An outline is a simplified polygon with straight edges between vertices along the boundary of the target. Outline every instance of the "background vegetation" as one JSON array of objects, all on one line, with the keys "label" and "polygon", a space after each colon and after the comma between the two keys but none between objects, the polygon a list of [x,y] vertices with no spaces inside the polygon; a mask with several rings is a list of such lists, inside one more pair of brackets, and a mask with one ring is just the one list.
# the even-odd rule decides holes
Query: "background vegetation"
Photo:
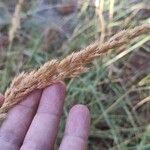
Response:
[{"label": "background vegetation", "polygon": [[[27,71],[38,67],[51,58],[61,57],[85,47],[93,41],[99,39],[101,43],[105,41],[114,34],[123,29],[131,28],[146,22],[150,23],[150,0],[95,0],[90,0],[78,1],[73,0],[67,1],[53,0],[49,1],[39,0],[30,0],[24,1],[21,9],[21,4],[16,0],[1,0],[0,5],[0,91],[4,92],[15,75],[24,70]],[[66,81],[68,91],[59,133],[56,148],[59,144],[63,133],[66,118],[68,114],[68,110],[76,103],[86,104],[89,108],[91,112],[92,124],[89,140],[89,149],[92,150],[118,150],[146,150],[150,149],[150,92],[150,35],[145,35],[134,40],[129,44],[119,49],[114,49],[110,52],[104,55],[99,59],[93,62],[93,67],[89,72],[71,80]]]}]

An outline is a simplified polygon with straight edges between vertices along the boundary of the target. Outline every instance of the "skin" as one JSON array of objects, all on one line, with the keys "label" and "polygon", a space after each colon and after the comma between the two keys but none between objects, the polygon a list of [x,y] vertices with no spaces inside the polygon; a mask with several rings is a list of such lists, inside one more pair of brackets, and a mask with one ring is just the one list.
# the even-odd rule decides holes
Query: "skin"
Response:
[{"label": "skin", "polygon": [[[60,82],[47,87],[43,90],[39,90],[35,91],[25,98],[21,103],[17,105],[8,112],[8,116],[2,125],[0,129],[0,149],[5,150],[53,150],[56,138],[58,132],[61,115],[63,111],[63,107],[65,98],[65,94],[66,90],[64,83]],[[66,126],[63,139],[60,145],[59,150],[87,150],[87,143],[90,126],[90,115],[89,111],[87,107],[83,105],[75,105],[70,111],[67,119]],[[0,95],[0,104],[1,106],[4,100],[3,95]]]}]

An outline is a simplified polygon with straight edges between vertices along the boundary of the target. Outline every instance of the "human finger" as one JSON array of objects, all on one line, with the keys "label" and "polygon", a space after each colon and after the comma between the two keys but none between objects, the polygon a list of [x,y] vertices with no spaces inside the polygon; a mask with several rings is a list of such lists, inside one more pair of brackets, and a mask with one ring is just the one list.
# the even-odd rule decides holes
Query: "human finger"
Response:
[{"label": "human finger", "polygon": [[58,83],[48,87],[43,91],[39,106],[36,114],[34,118],[26,136],[23,144],[21,148],[21,150],[26,150],[30,149],[34,150],[46,150],[53,149],[53,147],[56,137],[58,129],[58,127],[61,115],[63,110],[63,106],[65,97],[65,87],[63,83]]},{"label": "human finger", "polygon": [[32,93],[20,103],[18,104],[8,112],[8,115],[6,119],[2,125],[0,129],[0,149],[5,150],[19,150],[22,143],[24,139],[26,133],[31,123],[37,109],[39,101],[41,96],[42,90],[37,90]]},{"label": "human finger", "polygon": [[86,150],[87,148],[87,144],[89,132],[90,124],[90,115],[89,111],[87,107],[83,105],[75,105],[71,110],[68,117],[65,132],[65,134],[61,144],[59,150]]}]

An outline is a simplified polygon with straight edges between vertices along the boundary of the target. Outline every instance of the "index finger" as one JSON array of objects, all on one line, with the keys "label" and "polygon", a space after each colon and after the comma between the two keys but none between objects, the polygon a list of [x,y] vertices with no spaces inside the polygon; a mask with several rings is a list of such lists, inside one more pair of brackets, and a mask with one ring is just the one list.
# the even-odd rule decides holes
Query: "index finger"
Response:
[{"label": "index finger", "polygon": [[35,91],[25,98],[22,102],[18,104],[8,112],[8,116],[2,125],[0,129],[0,149],[5,150],[16,150],[20,149],[20,145],[21,146],[26,133],[31,123],[38,106],[39,101],[41,96],[42,90],[38,90],[36,91]]}]

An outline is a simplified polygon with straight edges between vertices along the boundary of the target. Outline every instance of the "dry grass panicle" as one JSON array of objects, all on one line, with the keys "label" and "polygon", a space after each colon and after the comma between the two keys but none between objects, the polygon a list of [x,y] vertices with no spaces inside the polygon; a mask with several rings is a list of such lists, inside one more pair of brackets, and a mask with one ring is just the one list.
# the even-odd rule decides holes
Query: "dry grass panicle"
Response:
[{"label": "dry grass panicle", "polygon": [[41,89],[59,80],[63,80],[67,78],[71,78],[76,76],[82,73],[87,71],[89,69],[85,66],[88,64],[103,53],[107,52],[111,49],[117,48],[129,42],[134,38],[147,33],[150,31],[150,24],[144,24],[144,25],[136,27],[133,29],[124,30],[115,35],[108,41],[100,45],[98,41],[95,42],[79,52],[73,53],[61,60],[56,60],[58,59],[52,60],[47,62],[37,70],[35,70],[29,73],[22,73],[16,77],[15,77],[10,86],[6,91],[5,94],[5,101],[3,105],[0,109],[0,118],[4,118],[4,116],[10,108],[17,104],[26,96],[33,91],[37,89]]}]

